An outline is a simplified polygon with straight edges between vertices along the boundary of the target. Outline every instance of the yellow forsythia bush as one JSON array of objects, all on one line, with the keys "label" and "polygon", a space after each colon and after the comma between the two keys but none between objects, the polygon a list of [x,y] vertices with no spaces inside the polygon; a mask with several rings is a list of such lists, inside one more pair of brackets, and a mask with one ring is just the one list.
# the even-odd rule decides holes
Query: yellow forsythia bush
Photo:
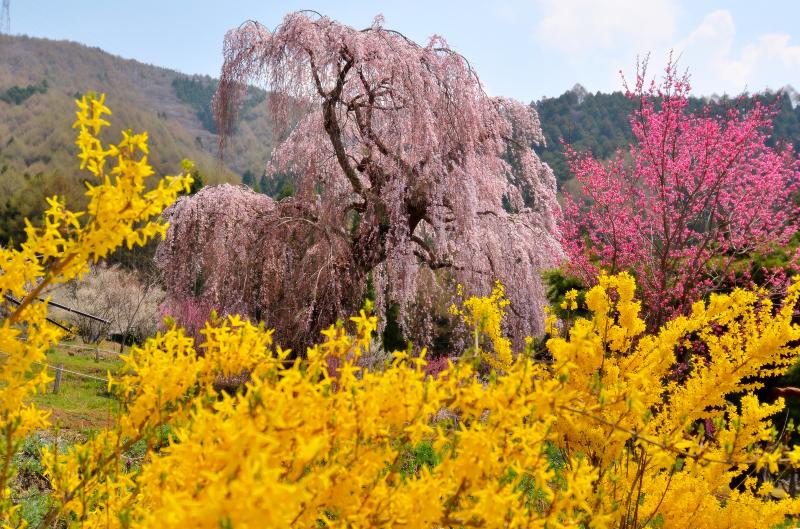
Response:
[{"label": "yellow forsythia bush", "polygon": [[[369,346],[377,323],[368,310],[325,331],[320,343],[297,360],[272,343],[272,332],[233,316],[208,323],[198,345],[178,327],[158,335],[126,356],[126,372],[109,383],[123,405],[117,423],[76,446],[45,452],[43,459],[52,488],[52,503],[42,526],[147,528],[384,527],[434,528],[501,527],[672,528],[771,527],[800,511],[798,499],[772,500],[752,476],[761,468],[799,464],[800,450],[786,448],[770,419],[785,403],[762,404],[752,393],[756,378],[782,374],[796,358],[800,329],[791,322],[800,291],[796,283],[777,308],[757,293],[738,291],[695,304],[690,317],[677,318],[653,335],[645,335],[631,276],[603,276],[585,298],[591,318],[575,320],[566,336],[554,335],[547,343],[553,362],[535,362],[525,352],[508,358],[499,333],[504,297],[500,287],[488,298],[472,298],[453,311],[475,327],[476,354],[482,340],[495,344],[494,372],[480,377],[470,362],[460,362],[435,378],[425,376],[423,359],[396,352],[392,365],[376,373],[357,366],[356,360]],[[154,217],[189,183],[187,177],[168,178],[147,192],[146,136],[127,135],[120,145],[103,148],[96,139],[105,109],[100,98],[82,101],[78,124],[83,164],[102,182],[89,190],[91,201],[83,223],[54,199],[43,229],[28,228],[28,241],[20,251],[1,250],[0,293],[12,293],[26,300],[0,327],[0,350],[8,354],[0,366],[0,456],[0,518],[6,528],[18,523],[8,487],[12,455],[25,435],[48,424],[46,414],[25,403],[45,382],[44,374],[31,377],[32,365],[59,336],[44,322],[46,307],[36,299],[44,284],[68,280],[121,243],[140,244],[164,229]],[[673,377],[676,352],[690,340],[705,351],[682,377]],[[216,378],[248,371],[252,381],[234,396],[214,391]],[[142,465],[126,465],[124,451],[143,440],[147,448]],[[738,406],[727,399],[743,392]],[[107,158],[117,165],[107,174]]]}]

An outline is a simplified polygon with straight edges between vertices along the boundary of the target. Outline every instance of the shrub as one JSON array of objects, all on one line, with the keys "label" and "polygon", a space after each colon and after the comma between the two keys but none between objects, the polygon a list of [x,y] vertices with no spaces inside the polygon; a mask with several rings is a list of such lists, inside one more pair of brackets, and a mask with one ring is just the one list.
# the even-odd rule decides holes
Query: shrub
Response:
[{"label": "shrub", "polygon": [[[723,289],[752,285],[754,277],[740,266],[742,259],[769,252],[786,245],[797,231],[798,206],[794,199],[800,180],[800,163],[790,146],[783,149],[770,146],[774,110],[756,101],[750,109],[731,108],[722,115],[714,113],[710,105],[697,114],[689,111],[689,78],[676,73],[674,64],[669,63],[662,82],[646,83],[644,70],[640,71],[635,85],[627,94],[637,105],[630,118],[634,139],[627,153],[620,151],[608,163],[567,149],[570,167],[582,190],[567,198],[562,224],[563,246],[569,257],[569,271],[591,285],[600,270],[615,272],[626,270],[634,273],[642,288],[648,323],[654,330],[676,313],[688,313],[695,299]],[[760,283],[781,292],[790,281],[784,269],[796,269],[796,253],[780,264],[763,261],[757,273]]]},{"label": "shrub", "polygon": [[209,319],[213,310],[211,306],[192,296],[188,296],[183,298],[167,300],[162,304],[161,309],[162,314],[166,319],[179,322],[187,335],[196,339],[201,337],[200,333]]},{"label": "shrub", "polygon": [[[152,188],[147,179],[153,172],[147,161],[147,135],[124,132],[122,141],[116,145],[103,145],[97,136],[108,123],[103,117],[110,112],[104,104],[104,97],[89,95],[78,102],[79,110],[75,127],[79,129],[77,144],[80,150],[81,167],[87,169],[96,180],[86,190],[88,202],[85,213],[77,214],[67,209],[57,197],[49,199],[44,221],[39,228],[27,223],[26,231],[27,241],[17,249],[0,247],[0,296],[3,318],[0,328],[0,351],[4,352],[0,366],[0,462],[0,525],[14,524],[19,518],[19,507],[11,501],[9,486],[14,474],[14,466],[10,464],[24,439],[33,431],[47,426],[48,413],[30,404],[30,396],[44,389],[49,380],[46,370],[35,369],[45,358],[45,352],[60,338],[61,330],[47,323],[47,303],[40,300],[43,293],[55,285],[64,284],[88,272],[90,262],[96,262],[124,243],[129,246],[142,245],[156,235],[163,234],[165,226],[156,220],[163,208],[175,200],[179,192],[188,189],[191,179],[184,176],[163,178]],[[18,306],[10,307],[6,295],[22,299]],[[48,524],[46,515],[42,523]]]},{"label": "shrub", "polygon": [[108,320],[107,324],[85,316],[66,311],[63,317],[77,328],[79,336],[87,343],[97,343],[111,333],[118,335],[123,343],[127,341],[140,343],[156,332],[160,321],[160,305],[164,299],[164,292],[154,278],[142,278],[136,274],[116,266],[94,266],[81,280],[70,283],[56,296],[66,304],[81,311]]},{"label": "shrub", "polygon": [[[123,402],[117,423],[65,451],[43,448],[41,461],[53,490],[40,526],[109,527],[586,527],[590,528],[693,527],[769,527],[800,511],[797,499],[767,500],[770,485],[750,476],[749,469],[776,471],[780,465],[800,466],[800,448],[786,448],[769,417],[782,410],[785,401],[759,402],[752,377],[781,375],[798,356],[800,327],[791,322],[800,299],[800,280],[789,287],[782,305],[775,306],[763,293],[738,290],[694,303],[688,315],[677,317],[655,332],[646,333],[632,276],[602,274],[584,296],[588,318],[576,318],[566,336],[554,333],[547,343],[553,363],[537,363],[525,352],[506,358],[498,330],[505,304],[500,284],[491,297],[470,299],[454,309],[473,329],[478,349],[491,342],[493,355],[480,355],[498,368],[483,374],[468,361],[456,362],[434,379],[425,374],[426,360],[397,352],[386,370],[374,371],[357,366],[376,332],[377,320],[368,310],[324,330],[322,342],[309,348],[304,359],[289,360],[289,352],[273,344],[273,332],[233,315],[213,319],[203,327],[199,345],[177,326],[158,334],[126,356],[126,370],[108,385]],[[187,179],[166,180],[147,193],[139,178],[149,168],[131,149],[120,159],[119,178],[94,187],[86,225],[53,200],[43,230],[29,229],[28,241],[19,251],[0,249],[0,293],[11,292],[24,300],[0,325],[0,345],[10,356],[0,367],[0,460],[10,461],[28,432],[47,425],[47,416],[26,400],[48,380],[32,368],[59,333],[45,323],[46,305],[36,299],[47,283],[67,281],[87,270],[85,262],[104,256],[124,241],[141,243],[164,227],[149,221],[187,185]],[[102,125],[102,100],[84,100],[80,115],[82,156],[95,175],[103,175],[103,152],[93,135]],[[678,351],[688,339],[704,342],[710,362],[695,361],[681,382],[669,377]],[[19,522],[19,509],[10,502],[8,465],[0,468],[0,522],[12,527]],[[252,377],[245,390],[226,396],[213,389],[216,379],[247,371]],[[577,295],[566,296],[568,311],[577,307]],[[729,403],[733,395],[742,395],[739,406]],[[19,325],[26,325],[27,339],[20,338]]]},{"label": "shrub", "polygon": [[[800,295],[800,282],[791,287],[783,306],[775,307],[754,292],[739,291],[694,304],[691,317],[679,317],[654,334],[645,334],[631,276],[604,276],[585,296],[590,319],[577,318],[568,336],[550,338],[553,365],[540,364],[521,353],[503,370],[482,378],[469,362],[458,362],[434,380],[425,374],[425,361],[397,353],[389,369],[374,372],[357,367],[358,356],[368,349],[377,321],[366,312],[324,331],[323,342],[307,350],[307,360],[287,361],[287,352],[272,345],[272,333],[233,316],[211,322],[202,332],[204,343],[196,349],[177,327],[133,350],[127,362],[128,373],[112,383],[125,405],[119,424],[61,456],[45,456],[59,505],[50,516],[83,516],[88,526],[104,525],[109,519],[135,527],[310,527],[314,526],[505,527],[643,527],[656,519],[665,527],[762,527],[782,522],[785,515],[799,512],[798,501],[764,498],[771,486],[748,477],[749,466],[771,469],[800,461],[800,449],[786,451],[769,417],[783,409],[784,402],[759,403],[749,379],[755,373],[779,375],[796,356],[800,329],[790,323]],[[667,381],[677,350],[688,336],[705,341],[714,362],[696,364],[682,384]],[[175,435],[167,449],[147,450],[140,468],[118,471],[121,454],[130,446],[161,446],[155,433],[162,424],[171,424]],[[213,388],[215,378],[250,369],[253,378],[244,392],[221,398]],[[739,407],[725,400],[744,391]],[[481,300],[500,311],[498,297]],[[713,437],[700,426],[707,421],[715,426]]]}]

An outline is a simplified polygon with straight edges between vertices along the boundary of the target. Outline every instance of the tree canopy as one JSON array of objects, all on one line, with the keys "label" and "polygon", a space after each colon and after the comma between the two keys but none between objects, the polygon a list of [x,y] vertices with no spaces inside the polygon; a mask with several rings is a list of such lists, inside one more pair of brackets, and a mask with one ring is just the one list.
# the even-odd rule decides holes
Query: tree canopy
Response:
[{"label": "tree canopy", "polygon": [[[433,330],[430,318],[419,318],[441,293],[453,292],[456,281],[475,293],[488,293],[498,278],[513,291],[511,329],[515,340],[541,332],[544,296],[539,272],[556,263],[562,253],[554,235],[557,207],[554,175],[529,146],[543,141],[536,109],[506,98],[487,96],[471,64],[437,36],[423,46],[384,26],[381,18],[362,31],[310,12],[290,13],[274,31],[251,21],[225,35],[224,64],[214,106],[224,141],[250,83],[261,83],[274,94],[268,100],[280,125],[294,124],[299,108],[303,117],[273,153],[270,171],[295,174],[294,196],[276,203],[248,196],[250,191],[215,188],[181,201],[169,213],[172,225],[158,257],[173,300],[203,303],[223,311],[242,310],[290,333],[285,339],[294,344],[307,343],[321,329],[362,302],[368,278],[372,280],[378,311],[393,303],[399,306],[400,324],[406,336],[424,343]],[[214,249],[199,247],[213,240]],[[202,275],[203,288],[195,288]]]}]

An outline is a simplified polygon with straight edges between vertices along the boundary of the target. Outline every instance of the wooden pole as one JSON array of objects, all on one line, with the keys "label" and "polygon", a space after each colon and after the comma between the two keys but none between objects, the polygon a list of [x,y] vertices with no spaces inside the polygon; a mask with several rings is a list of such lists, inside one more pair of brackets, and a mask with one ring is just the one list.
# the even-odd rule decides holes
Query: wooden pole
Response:
[{"label": "wooden pole", "polygon": [[59,393],[62,376],[64,365],[60,362],[56,370],[55,378],[53,388],[53,394],[58,394]]}]

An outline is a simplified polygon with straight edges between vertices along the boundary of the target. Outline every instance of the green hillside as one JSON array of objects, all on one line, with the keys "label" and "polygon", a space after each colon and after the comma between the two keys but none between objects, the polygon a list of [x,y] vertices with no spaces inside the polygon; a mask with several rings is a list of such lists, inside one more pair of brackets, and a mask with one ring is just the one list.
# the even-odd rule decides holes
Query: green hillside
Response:
[{"label": "green hillside", "polygon": [[83,187],[80,180],[87,176],[77,169],[72,124],[74,113],[73,99],[88,91],[107,93],[107,104],[113,109],[112,128],[106,139],[112,141],[119,139],[119,126],[148,131],[151,137],[152,163],[158,172],[168,174],[180,171],[180,161],[185,158],[193,160],[204,183],[239,182],[242,175],[261,175],[268,160],[272,146],[271,122],[267,114],[266,93],[252,89],[239,123],[227,149],[223,165],[216,158],[218,140],[210,110],[210,100],[217,82],[206,76],[187,76],[175,71],[120,58],[77,43],[34,38],[0,35],[0,243],[7,243],[10,237],[18,238],[22,216],[38,216],[43,197],[55,194],[65,196],[70,203],[81,203]]}]

